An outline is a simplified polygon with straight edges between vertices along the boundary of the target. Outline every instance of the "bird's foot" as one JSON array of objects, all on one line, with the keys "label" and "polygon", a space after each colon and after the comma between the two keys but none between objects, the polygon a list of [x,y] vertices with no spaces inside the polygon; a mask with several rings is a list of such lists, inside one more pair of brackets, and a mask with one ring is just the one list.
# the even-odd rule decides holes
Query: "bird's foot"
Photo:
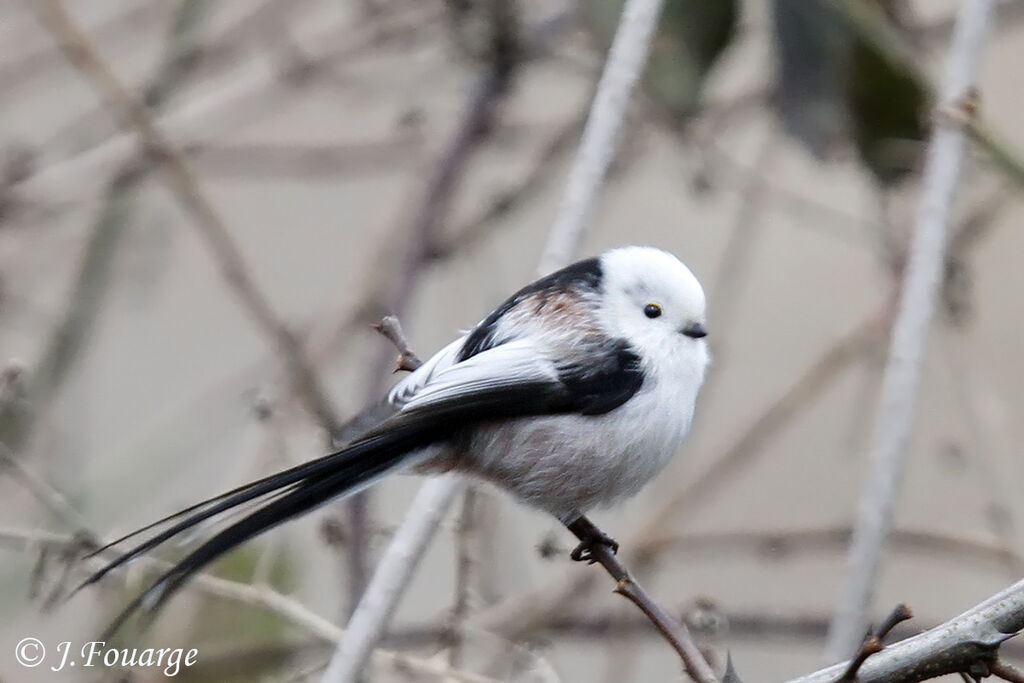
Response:
[{"label": "bird's foot", "polygon": [[567,526],[581,541],[569,556],[575,561],[587,562],[591,564],[598,562],[593,552],[594,548],[598,546],[603,546],[609,549],[612,554],[616,554],[619,547],[619,543],[599,529],[585,517],[582,516]]}]

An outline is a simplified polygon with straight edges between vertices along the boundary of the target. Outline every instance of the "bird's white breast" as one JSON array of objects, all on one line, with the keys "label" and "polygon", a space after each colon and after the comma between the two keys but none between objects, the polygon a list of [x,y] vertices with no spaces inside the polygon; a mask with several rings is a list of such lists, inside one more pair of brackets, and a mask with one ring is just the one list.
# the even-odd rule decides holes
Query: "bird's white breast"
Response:
[{"label": "bird's white breast", "polygon": [[658,368],[646,367],[644,383],[638,392],[618,408],[601,415],[587,416],[573,414],[524,418],[476,427],[459,448],[459,465],[512,492],[529,504],[545,510],[566,521],[590,509],[611,504],[635,494],[662,469],[678,449],[690,427],[697,393],[703,378],[707,355],[701,343],[699,353],[665,355]]}]

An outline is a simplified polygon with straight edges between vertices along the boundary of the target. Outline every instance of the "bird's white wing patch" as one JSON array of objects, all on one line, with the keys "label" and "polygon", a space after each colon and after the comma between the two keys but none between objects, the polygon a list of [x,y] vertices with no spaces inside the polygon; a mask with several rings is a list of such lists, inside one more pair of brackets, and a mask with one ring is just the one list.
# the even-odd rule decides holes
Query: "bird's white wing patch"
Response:
[{"label": "bird's white wing patch", "polygon": [[[544,383],[559,384],[559,378],[557,370],[543,349],[532,339],[527,338],[508,342],[481,352],[462,362],[449,364],[443,367],[437,366],[424,383],[419,386],[414,394],[405,398],[401,407],[403,411],[426,407],[432,403],[449,401],[486,392],[500,391],[504,387],[512,387],[528,383]],[[446,353],[448,346],[437,355]]]},{"label": "bird's white wing patch", "polygon": [[388,402],[397,409],[403,408],[425,386],[430,383],[434,375],[454,364],[468,334],[457,339],[437,352],[420,366],[392,388],[388,396]]}]

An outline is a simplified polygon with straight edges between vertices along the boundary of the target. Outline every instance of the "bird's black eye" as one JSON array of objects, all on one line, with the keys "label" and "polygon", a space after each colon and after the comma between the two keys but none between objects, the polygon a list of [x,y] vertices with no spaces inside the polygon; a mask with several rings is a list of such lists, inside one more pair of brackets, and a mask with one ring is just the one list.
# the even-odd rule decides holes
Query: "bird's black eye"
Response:
[{"label": "bird's black eye", "polygon": [[649,318],[657,318],[662,314],[662,310],[661,306],[655,303],[650,303],[645,306],[644,311],[645,315]]}]

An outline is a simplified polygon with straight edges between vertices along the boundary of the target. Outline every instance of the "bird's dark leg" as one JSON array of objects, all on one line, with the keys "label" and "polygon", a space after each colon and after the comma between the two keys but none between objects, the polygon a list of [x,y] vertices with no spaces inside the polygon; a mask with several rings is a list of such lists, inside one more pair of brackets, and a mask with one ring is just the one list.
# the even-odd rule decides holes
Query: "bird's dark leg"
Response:
[{"label": "bird's dark leg", "polygon": [[593,548],[598,545],[607,547],[614,555],[617,551],[620,544],[603,532],[586,517],[582,515],[573,521],[566,524],[567,528],[580,539],[579,545],[571,552],[570,557],[575,561],[585,561],[591,563],[597,562],[592,553]]}]

